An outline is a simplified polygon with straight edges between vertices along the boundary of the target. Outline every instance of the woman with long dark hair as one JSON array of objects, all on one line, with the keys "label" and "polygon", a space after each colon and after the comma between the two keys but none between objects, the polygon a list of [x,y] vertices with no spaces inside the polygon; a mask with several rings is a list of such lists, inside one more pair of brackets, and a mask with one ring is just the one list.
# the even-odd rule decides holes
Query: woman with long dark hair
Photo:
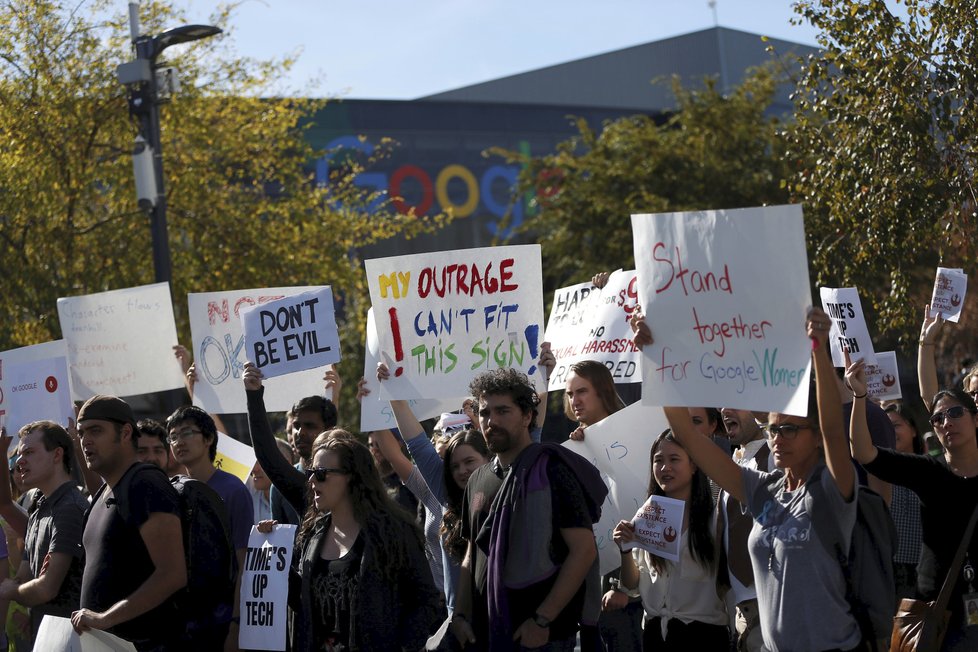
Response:
[{"label": "woman with long dark hair", "polygon": [[[868,433],[861,428],[851,430],[853,456],[871,473],[888,482],[910,488],[920,500],[921,512],[922,548],[917,571],[917,595],[924,600],[934,600],[942,587],[966,527],[978,503],[978,408],[970,395],[960,388],[939,390],[930,402],[930,422],[945,449],[943,459],[894,451],[873,445]],[[951,615],[942,650],[974,650],[978,644],[978,627],[968,625],[964,607],[966,594],[973,593],[978,585],[973,575],[978,564],[978,529],[969,542],[966,559],[958,571],[949,605]],[[847,378],[857,394],[866,394],[863,365],[860,359],[847,368]],[[854,407],[866,399],[857,399]]]},{"label": "woman with long dark hair", "polygon": [[295,616],[291,633],[293,652],[318,652],[329,639],[352,650],[380,650],[421,649],[437,624],[439,599],[424,554],[422,536],[412,517],[390,498],[376,469],[369,450],[344,431],[333,431],[332,436],[314,449],[313,466],[306,471],[312,498],[297,535],[294,567],[297,574],[298,592],[291,591]]},{"label": "woman with long dark hair", "polygon": [[[714,531],[713,501],[707,477],[693,462],[671,432],[667,430],[656,439],[650,451],[651,469],[648,494],[672,498],[686,502],[680,542],[680,559],[677,563],[664,559],[639,548],[622,552],[621,582],[627,589],[639,588],[646,614],[643,638],[644,652],[696,649],[721,650],[728,646],[728,618],[723,601],[717,593],[716,582],[718,548]],[[630,521],[621,521],[614,530],[614,540],[619,546],[635,541],[635,527]]]}]

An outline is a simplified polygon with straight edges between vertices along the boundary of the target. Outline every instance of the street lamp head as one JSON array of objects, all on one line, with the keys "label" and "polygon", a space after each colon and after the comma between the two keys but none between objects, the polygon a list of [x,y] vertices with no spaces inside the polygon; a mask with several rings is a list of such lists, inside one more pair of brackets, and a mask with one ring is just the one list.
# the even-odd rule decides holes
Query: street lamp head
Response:
[{"label": "street lamp head", "polygon": [[217,27],[209,25],[185,25],[164,31],[153,38],[153,48],[154,58],[160,54],[163,50],[172,45],[195,41],[213,36],[223,32],[224,31]]}]

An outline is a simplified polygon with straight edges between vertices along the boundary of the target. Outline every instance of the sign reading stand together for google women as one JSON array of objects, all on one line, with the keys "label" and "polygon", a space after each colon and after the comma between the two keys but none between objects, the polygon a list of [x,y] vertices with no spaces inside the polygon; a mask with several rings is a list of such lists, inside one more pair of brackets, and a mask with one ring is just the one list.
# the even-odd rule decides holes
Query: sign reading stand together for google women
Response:
[{"label": "sign reading stand together for google women", "polygon": [[179,363],[174,357],[172,347],[178,343],[169,286],[166,282],[149,285],[69,298],[58,298],[57,303],[60,323],[67,346],[72,395],[75,400],[85,400],[96,394],[127,396],[183,388],[183,379]]},{"label": "sign reading stand together for google women", "polygon": [[807,414],[811,346],[805,331],[806,312],[811,302],[801,206],[776,206],[760,208],[639,215],[632,215],[635,258],[639,281],[638,301],[644,308],[655,342],[643,348],[643,403],[654,405],[696,406],[715,405],[799,415]]},{"label": "sign reading stand together for google women", "polygon": [[541,391],[546,389],[537,372],[543,326],[541,257],[539,244],[459,250],[367,260],[365,265],[371,300],[381,343],[381,354],[392,376],[381,385],[382,397],[400,399],[453,397],[463,392],[474,377],[487,370],[512,367],[527,373]]}]

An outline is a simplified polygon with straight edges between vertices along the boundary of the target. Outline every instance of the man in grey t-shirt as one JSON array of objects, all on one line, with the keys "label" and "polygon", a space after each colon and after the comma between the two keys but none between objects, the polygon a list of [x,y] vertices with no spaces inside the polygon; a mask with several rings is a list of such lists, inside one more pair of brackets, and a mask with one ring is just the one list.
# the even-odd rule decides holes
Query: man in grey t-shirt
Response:
[{"label": "man in grey t-shirt", "polygon": [[15,577],[0,582],[0,599],[11,599],[31,608],[32,636],[36,636],[42,617],[48,614],[68,618],[79,606],[84,554],[82,539],[87,502],[73,482],[70,471],[73,463],[74,444],[63,427],[50,421],[40,421],[26,425],[20,432],[20,453],[15,472],[20,473],[25,486],[38,489],[42,495],[29,517],[25,546],[25,556]]}]

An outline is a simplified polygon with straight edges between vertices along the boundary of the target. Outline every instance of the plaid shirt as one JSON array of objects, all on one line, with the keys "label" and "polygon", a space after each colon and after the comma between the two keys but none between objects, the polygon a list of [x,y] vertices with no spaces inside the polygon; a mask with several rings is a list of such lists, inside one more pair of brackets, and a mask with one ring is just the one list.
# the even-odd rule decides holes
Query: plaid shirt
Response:
[{"label": "plaid shirt", "polygon": [[920,557],[922,533],[920,518],[920,501],[914,492],[907,488],[893,483],[892,487],[891,514],[898,533],[898,543],[897,550],[894,556],[894,562],[901,563],[918,564]]}]

